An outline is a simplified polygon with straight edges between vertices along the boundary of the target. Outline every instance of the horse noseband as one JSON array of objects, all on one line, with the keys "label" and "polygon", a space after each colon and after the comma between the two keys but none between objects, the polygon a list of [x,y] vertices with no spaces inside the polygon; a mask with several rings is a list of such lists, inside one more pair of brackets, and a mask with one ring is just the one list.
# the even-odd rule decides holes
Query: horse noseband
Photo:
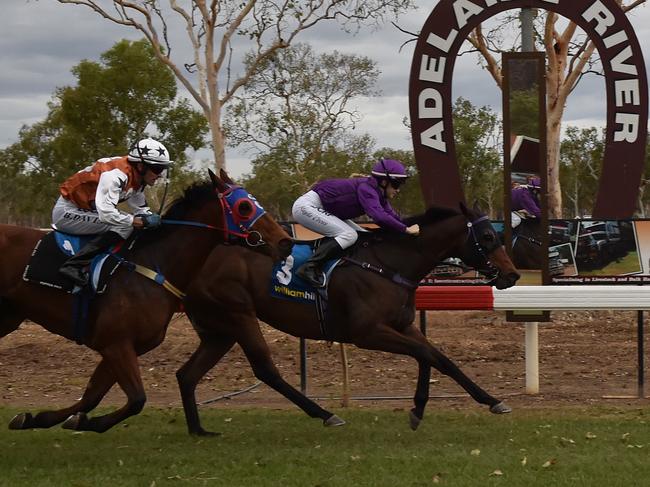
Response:
[{"label": "horse noseband", "polygon": [[255,230],[254,230],[247,233],[244,239],[247,245],[251,247],[256,247],[266,245],[266,243],[263,238],[261,233]]},{"label": "horse noseband", "polygon": [[489,249],[484,248],[481,244],[474,230],[474,224],[488,220],[488,216],[483,216],[472,222],[467,221],[468,235],[468,240],[471,237],[473,241],[473,245],[478,256],[481,257],[486,267],[483,267],[476,268],[477,271],[482,274],[491,282],[497,278],[500,270],[491,262],[488,256],[489,252],[493,251],[496,247]]}]

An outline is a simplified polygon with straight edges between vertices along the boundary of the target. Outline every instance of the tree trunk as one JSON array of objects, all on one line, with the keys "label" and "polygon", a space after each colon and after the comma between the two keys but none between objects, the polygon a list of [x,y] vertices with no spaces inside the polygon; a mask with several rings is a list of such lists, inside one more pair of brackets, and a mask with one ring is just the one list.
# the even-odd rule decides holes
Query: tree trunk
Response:
[{"label": "tree trunk", "polygon": [[221,169],[226,170],[225,143],[225,139],[220,122],[220,114],[216,120],[211,120],[211,130],[213,150],[217,175]]},{"label": "tree trunk", "polygon": [[558,109],[559,104],[549,110],[548,114],[547,135],[547,198],[549,218],[562,218],[562,196],[560,182],[560,136],[563,105]]}]

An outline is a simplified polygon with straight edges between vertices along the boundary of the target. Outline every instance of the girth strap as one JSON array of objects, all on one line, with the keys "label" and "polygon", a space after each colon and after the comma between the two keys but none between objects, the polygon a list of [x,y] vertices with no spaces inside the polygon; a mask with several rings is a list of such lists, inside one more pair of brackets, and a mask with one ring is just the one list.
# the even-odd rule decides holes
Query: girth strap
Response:
[{"label": "girth strap", "polygon": [[176,287],[167,280],[163,275],[148,268],[140,265],[131,263],[134,271],[152,280],[158,284],[163,286],[167,290],[175,296],[182,300],[184,299],[186,295]]},{"label": "girth strap", "polygon": [[181,291],[167,280],[164,275],[160,273],[148,268],[119,257],[114,256],[119,259],[121,264],[126,266],[130,270],[134,271],[153,281],[162,286],[172,294],[181,300],[185,298],[186,294]]}]

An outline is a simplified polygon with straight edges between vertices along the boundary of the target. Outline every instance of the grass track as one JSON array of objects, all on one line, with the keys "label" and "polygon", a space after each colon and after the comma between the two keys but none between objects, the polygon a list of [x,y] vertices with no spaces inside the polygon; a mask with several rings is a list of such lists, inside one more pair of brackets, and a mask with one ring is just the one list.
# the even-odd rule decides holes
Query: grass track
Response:
[{"label": "grass track", "polygon": [[[217,438],[193,438],[186,433],[182,411],[147,408],[142,414],[104,434],[75,433],[60,429],[25,431],[0,430],[0,486],[176,486],[199,485],[222,486],[388,486],[582,486],[597,487],[650,486],[650,409],[520,410],[505,416],[493,416],[483,409],[429,413],[417,432],[409,431],[406,411],[368,410],[351,409],[337,412],[349,423],[341,428],[324,428],[320,422],[293,411],[207,409],[202,411],[205,427],[223,433]],[[6,424],[17,411],[0,407],[0,419]]]}]

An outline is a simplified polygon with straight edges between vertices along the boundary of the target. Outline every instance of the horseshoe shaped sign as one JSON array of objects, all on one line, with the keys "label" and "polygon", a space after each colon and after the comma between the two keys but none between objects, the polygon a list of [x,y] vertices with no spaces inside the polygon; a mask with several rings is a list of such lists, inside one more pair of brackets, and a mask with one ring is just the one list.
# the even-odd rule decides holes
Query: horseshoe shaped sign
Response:
[{"label": "horseshoe shaped sign", "polygon": [[409,91],[409,105],[414,152],[420,177],[425,204],[455,207],[464,199],[453,137],[451,92],[454,63],[463,42],[473,29],[488,18],[508,9],[537,8],[554,11],[579,25],[596,45],[605,72],[607,113],[606,142],[598,194],[593,212],[593,218],[610,219],[630,218],[635,211],[637,194],[643,171],[648,119],[648,88],[645,66],[639,42],[626,15],[614,0],[440,0],[427,19],[417,42],[411,67]]}]

